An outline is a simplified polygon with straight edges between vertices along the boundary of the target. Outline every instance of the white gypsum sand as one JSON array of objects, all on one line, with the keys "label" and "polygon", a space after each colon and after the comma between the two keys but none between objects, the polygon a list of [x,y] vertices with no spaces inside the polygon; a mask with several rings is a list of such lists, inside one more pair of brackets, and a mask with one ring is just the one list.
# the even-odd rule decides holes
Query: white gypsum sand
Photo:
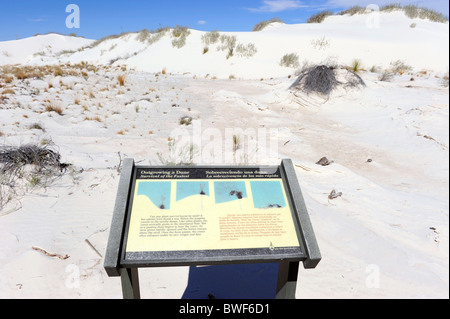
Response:
[{"label": "white gypsum sand", "polygon": [[[277,165],[282,158],[292,158],[323,257],[317,269],[309,271],[300,268],[296,298],[448,298],[448,210],[448,117],[448,65],[448,24],[408,18],[401,12],[381,13],[379,28],[366,28],[366,15],[328,17],[322,24],[287,25],[274,23],[260,32],[220,33],[237,36],[237,44],[253,44],[258,51],[249,57],[234,54],[227,59],[228,50],[218,50],[220,41],[203,54],[202,32],[191,29],[184,47],[174,48],[170,31],[152,44],[140,41],[138,32],[112,38],[91,47],[92,40],[50,35],[0,43],[0,65],[16,64],[20,67],[54,66],[40,76],[22,79],[3,73],[0,79],[0,138],[2,145],[52,144],[61,155],[61,162],[72,164],[66,174],[45,187],[31,187],[29,180],[21,183],[5,209],[0,212],[0,298],[121,298],[120,279],[107,277],[100,254],[104,256],[119,177],[118,168],[121,159],[131,157],[141,164],[159,164],[161,159],[180,161],[179,155],[169,153],[168,139],[176,128],[184,128],[191,132],[192,126],[201,123],[202,130],[217,129],[225,136],[225,128],[277,128],[277,133],[270,138],[278,144],[278,156],[267,161]],[[325,62],[348,66],[357,58],[363,67],[358,73],[367,86],[363,88],[337,90],[327,99],[289,89],[296,79],[295,69],[279,65],[283,55],[297,53],[300,66],[305,62],[313,65]],[[197,295],[195,284],[191,282],[189,267],[142,270],[141,275],[142,298],[176,298]],[[259,282],[273,281],[273,268],[255,265],[248,278],[238,277],[242,284],[254,284],[246,293],[265,297],[271,293],[258,288]],[[385,70],[394,67],[397,60],[412,68],[395,73],[390,81],[379,81]],[[212,291],[217,298],[237,296],[230,286]],[[324,156],[334,162],[326,167],[315,163]],[[191,126],[179,125],[182,117],[192,118]],[[343,194],[333,200],[328,197],[332,189]],[[33,246],[56,256],[70,256],[65,259],[50,257]],[[241,154],[256,152],[245,148],[243,137]],[[232,280],[225,274],[222,283]]]}]

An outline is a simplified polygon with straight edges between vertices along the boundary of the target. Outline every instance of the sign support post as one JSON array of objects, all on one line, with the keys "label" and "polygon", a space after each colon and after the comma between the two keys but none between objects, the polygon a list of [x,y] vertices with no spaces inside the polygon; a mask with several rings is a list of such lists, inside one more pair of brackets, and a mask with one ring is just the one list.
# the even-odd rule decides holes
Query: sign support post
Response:
[{"label": "sign support post", "polygon": [[120,270],[121,274],[121,281],[122,287],[123,299],[140,299],[140,291],[139,284],[138,269],[136,268],[123,268]]}]

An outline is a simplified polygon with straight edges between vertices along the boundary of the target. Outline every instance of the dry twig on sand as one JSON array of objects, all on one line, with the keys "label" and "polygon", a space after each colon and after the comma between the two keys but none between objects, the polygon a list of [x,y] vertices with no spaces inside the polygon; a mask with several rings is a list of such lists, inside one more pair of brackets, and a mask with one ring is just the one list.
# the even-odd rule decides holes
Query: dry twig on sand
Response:
[{"label": "dry twig on sand", "polygon": [[64,260],[68,259],[70,256],[66,254],[66,255],[63,256],[59,254],[54,253],[50,253],[43,249],[38,247],[33,246],[32,249],[43,253],[45,255],[51,257],[60,258],[58,259]]}]

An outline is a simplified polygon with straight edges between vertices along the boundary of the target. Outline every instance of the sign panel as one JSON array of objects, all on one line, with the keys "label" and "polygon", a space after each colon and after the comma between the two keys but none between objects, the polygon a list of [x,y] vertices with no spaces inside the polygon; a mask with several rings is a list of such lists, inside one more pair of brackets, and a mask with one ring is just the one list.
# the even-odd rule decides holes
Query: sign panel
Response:
[{"label": "sign panel", "polygon": [[257,167],[235,168],[206,168],[194,167],[172,168],[136,167],[132,184],[128,216],[123,242],[122,263],[132,262],[180,260],[197,256],[224,256],[267,255],[287,254],[303,256],[299,239],[299,231],[296,226],[290,200],[279,167],[272,167],[265,169]]}]

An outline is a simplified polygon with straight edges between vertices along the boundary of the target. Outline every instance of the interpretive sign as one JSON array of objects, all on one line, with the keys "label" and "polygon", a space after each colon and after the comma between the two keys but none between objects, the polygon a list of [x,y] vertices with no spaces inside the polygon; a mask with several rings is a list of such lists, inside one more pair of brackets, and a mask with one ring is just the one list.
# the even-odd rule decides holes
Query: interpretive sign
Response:
[{"label": "interpretive sign", "polygon": [[110,276],[119,276],[122,268],[134,269],[145,267],[203,265],[260,262],[304,262],[305,268],[314,268],[321,258],[291,160],[284,160],[280,166],[214,167],[193,166],[185,167],[136,167],[131,159],[124,164],[105,262],[105,268]]},{"label": "interpretive sign", "polygon": [[301,254],[299,239],[288,200],[279,169],[273,172],[258,168],[235,169],[231,168],[193,168],[162,169],[154,168],[137,168],[132,193],[131,211],[124,240],[124,254],[123,263],[136,261],[172,263],[186,258],[195,259],[194,251],[203,256],[210,255],[242,257],[248,256],[249,250],[254,254],[271,256],[279,254]]}]

